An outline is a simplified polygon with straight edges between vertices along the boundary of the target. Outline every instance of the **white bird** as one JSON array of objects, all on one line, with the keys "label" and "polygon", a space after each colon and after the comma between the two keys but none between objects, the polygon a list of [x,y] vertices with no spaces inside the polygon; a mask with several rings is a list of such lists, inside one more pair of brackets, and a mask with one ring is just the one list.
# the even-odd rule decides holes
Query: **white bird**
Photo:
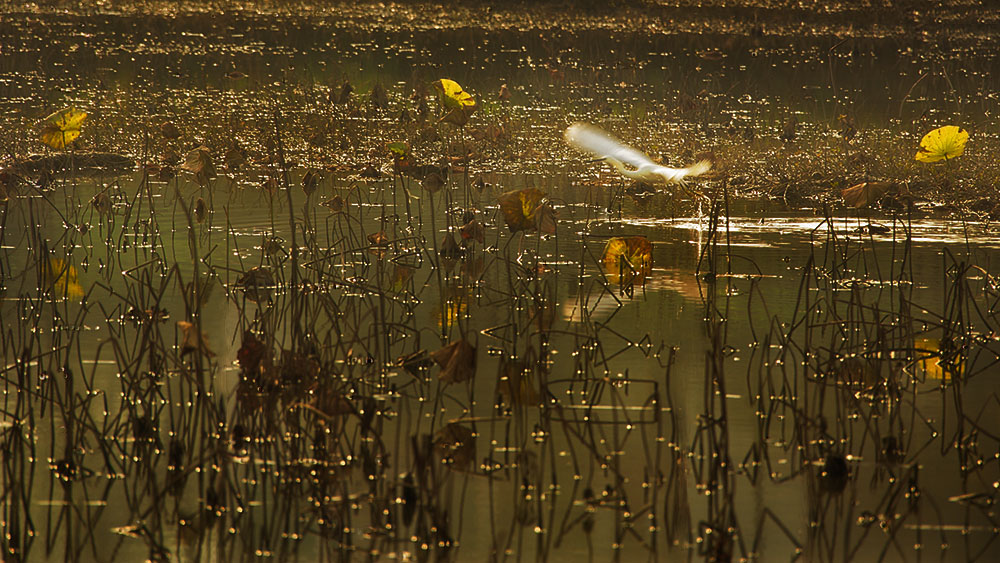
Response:
[{"label": "white bird", "polygon": [[565,132],[565,142],[576,148],[593,154],[609,162],[624,176],[632,179],[649,183],[684,184],[686,177],[702,175],[711,169],[711,161],[703,160],[685,168],[673,168],[660,165],[654,162],[645,154],[624,144],[598,127],[585,123],[574,123]]}]

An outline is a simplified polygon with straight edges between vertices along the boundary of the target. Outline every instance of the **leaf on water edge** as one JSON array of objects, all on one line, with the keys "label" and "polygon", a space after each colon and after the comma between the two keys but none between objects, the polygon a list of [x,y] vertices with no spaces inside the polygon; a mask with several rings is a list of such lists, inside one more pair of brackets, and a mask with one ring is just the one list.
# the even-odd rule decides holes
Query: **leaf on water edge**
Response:
[{"label": "leaf on water edge", "polygon": [[541,215],[548,215],[552,208],[547,209],[542,205],[546,195],[536,188],[526,188],[505,193],[498,197],[498,201],[507,226],[511,232],[536,230],[541,226],[554,230],[554,224],[550,225],[549,222],[552,217],[546,216],[539,219]]},{"label": "leaf on water edge", "polygon": [[894,184],[890,182],[865,182],[843,189],[841,193],[846,205],[856,208],[861,208],[876,202],[892,188]]},{"label": "leaf on water edge", "polygon": [[457,383],[471,379],[475,375],[476,357],[476,349],[464,339],[460,339],[430,354],[431,358],[442,368],[439,377],[444,383]]},{"label": "leaf on water edge", "polygon": [[968,132],[960,127],[951,125],[938,128],[927,133],[921,140],[915,159],[922,162],[933,162],[955,158],[963,153],[969,136]]},{"label": "leaf on water edge", "polygon": [[64,260],[59,258],[50,258],[47,262],[43,264],[43,273],[45,282],[53,291],[55,295],[66,298],[79,299],[83,297],[84,291],[82,287],[78,282],[78,276],[76,268],[69,264]]},{"label": "leaf on water edge", "polygon": [[40,140],[52,148],[58,150],[62,150],[70,143],[77,139],[81,133],[82,125],[89,115],[85,112],[72,107],[52,113],[41,121]]},{"label": "leaf on water edge", "polygon": [[[640,284],[645,282],[646,278],[651,274],[652,266],[652,243],[644,236],[632,236],[628,237],[612,237],[606,244],[602,258],[602,265],[605,272],[613,281],[619,281],[624,285]],[[621,273],[622,278],[618,280]]]}]

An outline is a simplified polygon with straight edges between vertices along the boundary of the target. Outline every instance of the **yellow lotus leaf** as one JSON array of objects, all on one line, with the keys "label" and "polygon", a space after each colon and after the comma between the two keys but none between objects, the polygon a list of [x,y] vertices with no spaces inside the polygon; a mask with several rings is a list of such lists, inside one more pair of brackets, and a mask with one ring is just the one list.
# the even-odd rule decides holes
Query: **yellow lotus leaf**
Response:
[{"label": "yellow lotus leaf", "polygon": [[927,379],[939,380],[947,382],[951,380],[952,375],[962,376],[964,369],[964,362],[960,360],[955,361],[959,356],[952,351],[942,349],[942,342],[936,338],[915,338],[914,346],[917,351],[923,353],[917,364]]},{"label": "yellow lotus leaf", "polygon": [[555,232],[554,214],[546,199],[546,194],[535,188],[528,188],[505,193],[497,198],[506,223],[511,232],[540,230],[550,234]]},{"label": "yellow lotus leaf", "polygon": [[62,259],[56,258],[50,258],[48,262],[43,265],[43,271],[45,283],[52,288],[55,294],[62,297],[78,299],[83,297],[84,291],[82,287],[78,282],[78,276],[75,268]]},{"label": "yellow lotus leaf", "polygon": [[53,113],[45,118],[41,124],[40,140],[54,149],[59,150],[63,149],[81,135],[81,126],[88,116],[86,112],[71,107]]},{"label": "yellow lotus leaf", "polygon": [[954,158],[962,154],[969,135],[967,131],[957,126],[944,126],[929,132],[922,139],[918,150],[915,156],[916,160],[924,162],[934,162]]},{"label": "yellow lotus leaf", "polygon": [[476,103],[471,94],[465,92],[457,82],[449,79],[440,79],[432,84],[437,91],[441,102],[447,109],[467,109],[476,107]]},{"label": "yellow lotus leaf", "polygon": [[651,273],[652,265],[652,245],[645,236],[632,236],[630,237],[615,237],[608,240],[602,258],[603,270],[615,281],[620,281],[625,285],[644,282]]}]

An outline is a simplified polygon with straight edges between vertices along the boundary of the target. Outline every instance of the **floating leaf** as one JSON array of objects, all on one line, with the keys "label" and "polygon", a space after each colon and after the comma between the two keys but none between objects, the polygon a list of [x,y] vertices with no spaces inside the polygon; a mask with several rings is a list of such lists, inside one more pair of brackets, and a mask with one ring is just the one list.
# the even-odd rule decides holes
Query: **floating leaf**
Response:
[{"label": "floating leaf", "polygon": [[954,158],[962,154],[969,135],[967,131],[957,126],[944,126],[929,132],[921,139],[919,149],[915,156],[916,160],[923,162],[934,162]]},{"label": "floating leaf", "polygon": [[53,290],[54,294],[61,297],[77,299],[83,297],[84,293],[82,286],[78,282],[78,277],[76,268],[69,264],[64,260],[59,258],[50,258],[47,262],[43,264],[43,274],[45,282]]},{"label": "floating leaf", "polygon": [[476,349],[464,339],[460,339],[432,353],[431,358],[442,368],[439,377],[444,383],[457,383],[471,379],[475,375],[476,355]]},{"label": "floating leaf", "polygon": [[602,258],[603,270],[613,279],[617,279],[621,275],[620,281],[623,285],[642,284],[652,271],[652,245],[645,236],[632,236],[630,237],[613,237],[607,241]]},{"label": "floating leaf", "polygon": [[555,232],[554,212],[546,199],[546,195],[536,188],[525,188],[525,189],[508,192],[498,197],[501,211],[508,227],[511,232],[539,230],[551,234]]},{"label": "floating leaf", "polygon": [[414,273],[414,269],[413,267],[401,264],[396,264],[393,273],[391,285],[392,289],[397,292],[403,291],[412,278]]},{"label": "floating leaf", "polygon": [[895,185],[889,182],[864,182],[842,190],[842,196],[847,205],[856,208],[861,208],[871,204],[877,201],[891,189]]},{"label": "floating leaf", "polygon": [[72,107],[55,112],[48,116],[41,122],[40,140],[57,151],[63,149],[80,136],[82,125],[89,115],[85,112]]}]

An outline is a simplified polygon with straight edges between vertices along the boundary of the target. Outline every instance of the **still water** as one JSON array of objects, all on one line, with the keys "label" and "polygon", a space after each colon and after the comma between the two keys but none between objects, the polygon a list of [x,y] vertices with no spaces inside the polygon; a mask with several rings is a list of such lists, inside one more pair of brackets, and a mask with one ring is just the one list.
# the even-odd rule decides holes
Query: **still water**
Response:
[{"label": "still water", "polygon": [[[911,152],[912,131],[958,115],[988,134],[997,103],[982,28],[963,19],[948,51],[904,30],[909,17],[886,11],[854,40],[840,44],[850,11],[809,15],[812,31],[792,39],[797,12],[757,10],[753,25],[734,23],[710,10],[645,20],[641,31],[625,29],[621,15],[566,16],[405,8],[386,15],[378,7],[257,11],[168,4],[92,11],[16,8],[3,20],[2,81],[6,154],[40,152],[34,123],[52,111],[74,104],[92,113],[75,150],[125,154],[141,165],[118,174],[63,170],[48,177],[7,170],[1,220],[3,558],[14,561],[209,560],[775,560],[995,560],[997,468],[998,236],[988,218],[923,201],[875,212],[844,207],[833,189],[911,165],[882,163],[848,177],[814,156],[844,144],[841,114],[849,111],[868,149]],[[674,164],[713,149],[719,173],[675,193],[640,193],[602,163],[585,160],[562,145],[562,130],[574,120],[594,121]],[[443,122],[428,83],[448,76],[478,96],[480,106],[464,128]],[[975,186],[991,169],[972,140],[964,168],[947,169],[954,187]],[[391,142],[407,142],[408,157],[439,171],[442,183],[401,173]],[[788,185],[810,164],[808,197],[777,200],[765,185]],[[608,257],[616,236],[651,242],[647,256]],[[777,140],[789,115],[799,115],[795,142]],[[522,203],[532,189],[545,195],[541,207]],[[927,183],[946,175],[914,170]]]}]

